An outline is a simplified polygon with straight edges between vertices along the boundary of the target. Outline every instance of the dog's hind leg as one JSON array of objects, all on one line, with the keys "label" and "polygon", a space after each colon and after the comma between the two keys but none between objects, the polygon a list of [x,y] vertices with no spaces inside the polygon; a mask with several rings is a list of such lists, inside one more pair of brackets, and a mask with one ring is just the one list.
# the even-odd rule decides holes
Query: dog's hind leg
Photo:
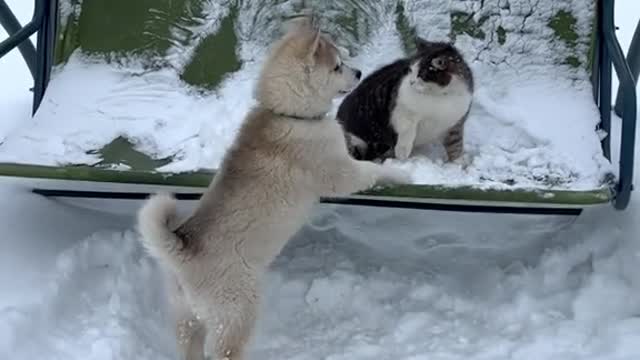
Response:
[{"label": "dog's hind leg", "polygon": [[193,312],[191,307],[186,300],[185,294],[177,282],[175,280],[171,286],[170,294],[171,306],[176,325],[177,346],[178,348],[180,359],[185,360],[205,360],[204,348],[206,337],[206,329],[200,318]]},{"label": "dog's hind leg", "polygon": [[204,348],[206,336],[206,329],[204,325],[201,321],[194,316],[192,317],[186,317],[178,320],[177,324],[178,344],[181,358],[185,360],[205,360],[204,352]]},{"label": "dog's hind leg", "polygon": [[212,342],[212,360],[244,360],[247,346],[251,338],[256,321],[258,300],[257,292],[255,287],[251,288],[244,284],[240,280],[239,284],[235,284],[225,289],[225,293],[228,294],[223,304],[219,304],[214,311],[216,312],[215,321],[207,321],[208,330],[214,338]]}]

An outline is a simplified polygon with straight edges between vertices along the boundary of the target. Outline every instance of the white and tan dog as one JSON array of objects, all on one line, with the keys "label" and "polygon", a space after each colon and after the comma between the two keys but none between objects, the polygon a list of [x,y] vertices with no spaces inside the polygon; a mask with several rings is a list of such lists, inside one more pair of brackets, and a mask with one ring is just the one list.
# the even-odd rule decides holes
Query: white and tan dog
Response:
[{"label": "white and tan dog", "polygon": [[177,218],[175,198],[166,194],[155,195],[140,210],[138,220],[144,246],[168,270],[172,305],[176,317],[179,349],[182,357],[191,360],[204,360],[205,345],[214,360],[224,359],[235,360],[244,359],[245,347],[250,339],[257,315],[259,281],[270,264],[287,242],[306,221],[313,205],[323,196],[344,196],[384,183],[404,183],[409,181],[408,174],[386,165],[354,160],[348,153],[341,126],[332,118],[326,116],[335,97],[354,88],[360,77],[360,72],[343,64],[336,46],[321,32],[313,29],[308,20],[299,20],[281,39],[274,44],[259,77],[256,92],[257,105],[248,113],[233,144],[225,155],[219,170],[191,216],[182,221]]}]

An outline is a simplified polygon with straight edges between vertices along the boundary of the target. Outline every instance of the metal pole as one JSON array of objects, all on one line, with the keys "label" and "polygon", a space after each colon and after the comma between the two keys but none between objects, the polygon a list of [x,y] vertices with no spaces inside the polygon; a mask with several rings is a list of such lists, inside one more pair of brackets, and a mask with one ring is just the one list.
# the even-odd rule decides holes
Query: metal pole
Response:
[{"label": "metal pole", "polygon": [[[627,54],[626,58],[634,80],[634,82],[637,86],[640,69],[640,19],[636,26],[634,34],[630,45]],[[623,112],[623,107],[624,91],[621,84],[619,84],[615,105],[614,109],[617,116],[622,116]]]},{"label": "metal pole", "polygon": [[605,0],[598,1],[599,7],[598,11],[599,17],[599,57],[600,63],[599,70],[599,100],[598,102],[600,111],[601,123],[601,128],[607,135],[601,142],[604,156],[610,160],[611,158],[610,148],[611,130],[611,90],[612,68],[610,55],[606,37],[607,25],[606,20],[607,6],[613,6]]},{"label": "metal pole", "polygon": [[[628,65],[623,52],[616,38],[614,20],[614,0],[606,1],[606,6],[603,6],[602,19],[604,42],[603,46],[607,48],[610,58],[607,62],[612,61],[620,82],[624,94],[623,102],[622,121],[619,168],[618,182],[615,189],[614,207],[619,210],[625,209],[629,203],[633,186],[633,179],[635,146],[637,102],[635,84],[631,71]],[[609,85],[609,96],[610,94],[610,82]],[[601,106],[606,105],[601,103]]]},{"label": "metal pole", "polygon": [[40,7],[42,8],[44,13],[37,39],[36,74],[34,81],[34,94],[32,108],[32,114],[35,114],[43,99],[50,77],[53,60],[57,22],[57,0],[36,0],[36,3],[40,3]]}]

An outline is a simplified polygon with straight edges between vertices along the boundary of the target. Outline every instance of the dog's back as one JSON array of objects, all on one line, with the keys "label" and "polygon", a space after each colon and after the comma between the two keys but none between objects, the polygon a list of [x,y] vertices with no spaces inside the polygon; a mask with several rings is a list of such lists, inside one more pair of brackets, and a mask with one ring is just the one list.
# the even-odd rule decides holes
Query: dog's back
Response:
[{"label": "dog's back", "polygon": [[178,339],[184,355],[189,359],[203,360],[204,330],[223,326],[228,329],[219,334],[222,342],[214,345],[218,352],[228,352],[228,359],[242,359],[242,353],[256,318],[258,280],[267,266],[302,223],[316,199],[316,194],[304,168],[312,156],[313,139],[304,140],[305,126],[278,117],[267,110],[254,109],[248,115],[233,146],[227,153],[218,172],[192,215],[176,227],[175,200],[164,193],[154,196],[139,212],[139,221],[143,242],[150,253],[168,267],[177,280],[178,285],[172,285],[176,313]]},{"label": "dog's back", "polygon": [[[212,247],[205,250],[209,253],[225,252],[229,249],[218,249],[233,241],[229,239],[240,236],[250,239],[260,238],[259,242],[251,240],[243,246],[234,245],[244,260],[253,267],[262,268],[268,265],[263,259],[270,259],[276,255],[289,237],[305,219],[309,209],[318,198],[318,192],[312,186],[311,167],[319,162],[313,148],[322,147],[322,124],[309,124],[289,120],[264,109],[255,108],[247,116],[234,145],[229,149],[216,176],[209,189],[204,195],[195,213],[176,230],[181,234],[207,244],[191,244],[195,247]],[[313,132],[308,127],[315,127],[317,131]]]}]

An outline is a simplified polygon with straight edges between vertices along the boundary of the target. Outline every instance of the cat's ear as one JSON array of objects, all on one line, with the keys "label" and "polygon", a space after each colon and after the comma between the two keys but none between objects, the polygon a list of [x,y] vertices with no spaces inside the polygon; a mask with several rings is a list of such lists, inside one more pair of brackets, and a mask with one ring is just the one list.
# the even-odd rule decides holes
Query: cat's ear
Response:
[{"label": "cat's ear", "polygon": [[414,40],[415,41],[415,45],[418,52],[422,52],[426,51],[431,47],[433,43],[424,39],[419,36],[416,36]]},{"label": "cat's ear", "polygon": [[306,8],[295,14],[284,21],[280,27],[282,32],[286,34],[290,32],[303,32],[314,31],[319,30],[319,20],[317,14],[310,8]]},{"label": "cat's ear", "polygon": [[281,25],[280,29],[283,34],[294,32],[303,31],[312,31],[312,19],[306,15],[302,15],[304,16],[299,16],[287,19]]}]

